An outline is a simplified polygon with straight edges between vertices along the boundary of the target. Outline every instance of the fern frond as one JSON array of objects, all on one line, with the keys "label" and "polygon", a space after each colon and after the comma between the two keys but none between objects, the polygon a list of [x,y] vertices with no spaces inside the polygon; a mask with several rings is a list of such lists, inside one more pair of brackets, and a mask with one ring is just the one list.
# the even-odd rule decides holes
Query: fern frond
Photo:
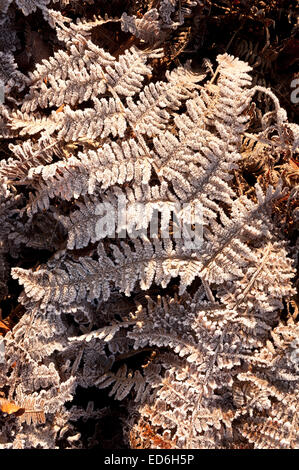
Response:
[{"label": "fern frond", "polygon": [[179,68],[165,75],[169,83],[162,82],[150,83],[150,85],[144,87],[143,91],[139,94],[140,100],[135,104],[131,98],[127,98],[127,107],[126,111],[127,117],[131,125],[135,132],[145,133],[150,137],[157,134],[165,129],[170,117],[169,110],[176,110],[180,108],[181,103],[192,95],[192,89],[196,88],[196,82],[204,78],[204,76],[192,74],[185,68]]},{"label": "fern frond", "polygon": [[[78,248],[82,248],[86,246],[91,242],[93,243],[102,239],[109,235],[125,233],[132,237],[136,233],[145,232],[153,220],[158,211],[161,215],[161,228],[168,229],[172,214],[180,212],[175,208],[179,207],[178,201],[169,190],[166,183],[162,183],[161,186],[149,186],[145,184],[131,188],[127,188],[123,191],[118,187],[106,191],[103,196],[85,197],[84,202],[77,202],[76,204],[79,209],[71,213],[69,217],[58,214],[55,215],[68,231],[68,240],[67,245],[68,249]],[[120,203],[127,214],[120,214],[119,204]],[[106,227],[101,221],[106,215],[107,222]],[[101,222],[101,230],[96,229]]]},{"label": "fern frond", "polygon": [[129,32],[136,37],[146,42],[150,43],[154,43],[159,40],[161,41],[165,35],[161,30],[161,27],[159,19],[159,14],[156,8],[153,8],[145,13],[142,18],[138,18],[135,16],[129,16],[125,11],[120,18],[122,31]]},{"label": "fern frond", "polygon": [[152,159],[150,153],[145,144],[141,148],[134,139],[129,139],[120,145],[115,142],[109,144],[105,144],[98,151],[90,150],[85,154],[80,152],[77,157],[71,156],[67,162],[61,161],[46,166],[42,165],[29,170],[28,175],[29,180],[33,180],[31,184],[36,188],[36,194],[31,197],[30,204],[27,212],[36,213],[39,209],[48,208],[50,204],[50,198],[59,197],[63,199],[69,200],[73,198],[77,199],[80,195],[93,194],[97,185],[101,188],[105,189],[118,183],[123,185],[124,182],[134,180],[138,184],[145,184],[149,181],[152,169],[151,162]]}]

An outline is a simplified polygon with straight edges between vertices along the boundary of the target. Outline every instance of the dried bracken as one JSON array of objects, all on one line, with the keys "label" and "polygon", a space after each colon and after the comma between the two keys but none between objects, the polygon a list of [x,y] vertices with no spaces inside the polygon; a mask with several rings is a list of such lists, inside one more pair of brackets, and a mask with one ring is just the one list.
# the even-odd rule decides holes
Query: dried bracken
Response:
[{"label": "dried bracken", "polygon": [[[256,79],[256,58],[245,53],[249,46],[242,42],[243,52],[228,53],[234,39],[211,60],[192,61],[184,55],[204,44],[198,28],[205,16],[211,24],[218,18],[241,18],[242,26],[257,18],[268,32],[274,3],[258,12],[249,2],[214,2],[194,0],[172,0],[128,2],[119,10],[118,2],[88,2],[39,0],[0,2],[7,35],[0,34],[0,78],[3,82],[5,101],[0,106],[0,167],[0,323],[0,448],[79,448],[102,446],[105,419],[115,419],[120,401],[124,441],[109,444],[137,448],[298,448],[298,410],[299,348],[294,281],[296,269],[295,240],[299,127],[291,122],[274,91]],[[19,45],[13,29],[16,10],[19,16],[40,15],[52,42],[40,50],[44,58],[16,55]],[[27,27],[27,45],[45,38]],[[93,433],[85,435],[82,422],[95,421]],[[11,34],[11,50],[4,40]]]}]

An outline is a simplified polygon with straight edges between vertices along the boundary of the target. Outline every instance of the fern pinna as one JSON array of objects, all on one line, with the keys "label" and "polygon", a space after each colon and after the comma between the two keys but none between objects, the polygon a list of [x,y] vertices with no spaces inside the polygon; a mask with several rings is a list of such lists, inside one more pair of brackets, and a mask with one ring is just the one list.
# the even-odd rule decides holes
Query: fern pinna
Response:
[{"label": "fern pinna", "polygon": [[[23,410],[21,417],[0,415],[1,448],[48,448],[97,446],[95,435],[88,439],[78,432],[78,420],[98,420],[111,412],[97,403],[79,407],[74,400],[79,389],[108,389],[109,395],[124,403],[130,417],[123,426],[128,445],[134,448],[293,448],[298,447],[298,328],[295,319],[280,316],[286,302],[295,293],[291,283],[295,273],[292,249],[283,238],[280,222],[271,209],[287,195],[281,183],[240,195],[235,179],[243,138],[261,142],[268,153],[295,151],[298,146],[298,126],[288,123],[286,114],[271,90],[252,86],[250,65],[226,53],[217,56],[217,70],[194,73],[190,63],[179,65],[158,79],[153,74],[153,64],[163,58],[161,43],[168,30],[184,22],[184,17],[198,2],[188,2],[178,15],[176,2],[161,1],[158,9],[151,10],[141,19],[124,13],[119,20],[106,18],[73,22],[58,11],[47,8],[48,2],[33,2],[30,8],[15,0],[25,15],[39,7],[60,41],[60,49],[25,76],[16,70],[12,55],[5,55],[3,78],[6,91],[14,94],[1,105],[0,130],[2,139],[8,142],[9,154],[0,161],[1,189],[0,295],[5,296],[8,279],[17,280],[23,288],[19,300],[22,316],[2,340],[4,351],[0,365],[0,389],[4,400]],[[134,45],[114,55],[93,42],[91,31],[110,21],[120,21],[122,30],[140,38],[139,47]],[[273,102],[273,111],[259,122],[252,115],[256,92],[265,93]],[[24,255],[28,249],[44,254],[44,262],[30,266]],[[196,235],[197,214],[200,218],[201,233]],[[188,225],[192,230],[180,230],[179,224]],[[116,210],[121,199],[125,212]],[[151,229],[154,219],[157,223],[154,234]]]}]

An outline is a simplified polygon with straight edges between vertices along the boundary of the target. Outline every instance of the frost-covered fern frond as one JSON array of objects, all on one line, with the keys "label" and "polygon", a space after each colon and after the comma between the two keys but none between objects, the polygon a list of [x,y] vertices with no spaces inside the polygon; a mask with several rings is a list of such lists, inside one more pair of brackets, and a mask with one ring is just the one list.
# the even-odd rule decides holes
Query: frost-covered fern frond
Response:
[{"label": "frost-covered fern frond", "polygon": [[[165,181],[160,186],[156,185],[151,187],[147,184],[143,184],[132,188],[128,187],[123,192],[119,187],[115,187],[111,190],[106,191],[102,196],[95,194],[91,197],[85,197],[83,201],[75,203],[79,210],[73,211],[68,217],[60,214],[56,214],[57,219],[62,223],[67,230],[68,234],[68,240],[67,245],[68,249],[81,248],[98,241],[109,235],[116,234],[114,224],[118,226],[117,233],[126,233],[131,237],[137,232],[146,231],[150,225],[155,211],[161,213],[161,227],[168,227],[171,220],[171,215],[178,205],[178,200],[170,191]],[[126,211],[127,216],[123,217],[118,207],[119,202]],[[101,223],[102,217],[106,219],[106,224]],[[82,223],[84,226],[84,231],[82,228]]]},{"label": "frost-covered fern frond", "polygon": [[234,399],[240,409],[241,423],[239,432],[258,448],[268,448],[272,449],[279,448],[298,448],[298,385],[299,381],[298,356],[298,325],[291,320],[286,324],[281,324],[273,330],[271,339],[264,348],[253,356],[249,361],[252,365],[249,371],[238,374],[238,380],[234,393]]},{"label": "frost-covered fern frond", "polygon": [[[291,161],[298,144],[298,126],[289,122],[273,91],[252,85],[251,65],[226,53],[217,56],[217,68],[211,75],[193,69],[195,64],[178,62],[167,70],[162,48],[174,30],[190,23],[192,11],[199,11],[202,3],[195,0],[163,0],[130,4],[130,10],[120,9],[118,17],[113,17],[116,9],[94,3],[91,15],[72,20],[83,11],[80,2],[16,1],[7,2],[4,12],[43,17],[56,45],[39,64],[30,62],[23,75],[16,67],[23,60],[14,53],[19,41],[14,37],[9,51],[3,50],[0,32],[0,76],[5,86],[5,102],[0,105],[0,229],[0,300],[8,319],[0,317],[0,427],[2,448],[65,448],[97,446],[101,437],[102,419],[115,413],[110,396],[122,402],[128,416],[124,428],[129,446],[157,448],[291,448],[299,447],[296,414],[298,387],[298,327],[294,307],[294,235],[289,245],[285,238],[290,214],[295,213],[295,191],[285,189],[274,168],[263,178],[241,174],[239,165],[245,158],[243,141],[257,142],[255,156],[261,152],[272,162]],[[268,95],[274,110],[263,115],[254,112],[256,92]],[[96,403],[80,403],[81,397],[92,388]],[[95,429],[93,436],[80,435],[82,429]],[[1,400],[10,412],[6,417],[1,410]],[[0,21],[9,30],[8,21],[1,16]],[[251,143],[246,152],[254,152]],[[110,398],[102,405],[106,393]]]},{"label": "frost-covered fern frond", "polygon": [[[14,55],[10,53],[0,52],[0,81],[1,87],[5,86],[5,92],[7,95],[14,86],[20,90],[24,89],[25,83],[25,76],[18,70],[17,65],[14,60]],[[1,100],[0,104],[2,104],[2,95],[3,91],[1,88]]]},{"label": "frost-covered fern frond", "polygon": [[18,145],[10,144],[10,149],[14,156],[6,160],[2,160],[0,164],[0,174],[11,181],[25,184],[28,179],[28,173],[30,168],[51,163],[55,154],[59,156],[59,146],[56,140],[51,139],[50,136],[45,135],[39,139],[36,145],[28,141]]},{"label": "frost-covered fern frond", "polygon": [[[61,266],[55,266],[53,270],[44,269],[34,272],[20,268],[14,268],[12,272],[14,278],[18,278],[20,283],[24,285],[26,294],[35,300],[42,300],[46,304],[52,300],[63,303],[67,303],[83,299],[88,291],[88,298],[92,299],[102,295],[105,301],[109,298],[111,282],[128,296],[134,289],[138,280],[142,289],[146,290],[150,288],[153,282],[165,288],[172,277],[180,276],[180,293],[183,293],[196,277],[211,283],[221,284],[225,281],[236,281],[248,267],[249,263],[257,260],[255,253],[249,249],[244,241],[266,235],[269,230],[269,221],[262,215],[277,192],[272,193],[270,188],[265,198],[259,193],[260,203],[255,205],[248,200],[236,201],[231,212],[236,215],[230,220],[222,213],[222,224],[215,224],[215,235],[210,236],[203,246],[195,250],[185,246],[185,242],[181,239],[176,240],[175,245],[170,239],[161,241],[156,238],[152,242],[146,237],[132,239],[133,251],[127,243],[122,241],[119,248],[116,244],[110,244],[109,248],[113,254],[113,258],[107,255],[103,244],[98,244],[98,261],[87,257],[79,258],[78,262],[63,260]],[[107,236],[114,235],[107,229]],[[104,272],[100,274],[105,267]]]},{"label": "frost-covered fern frond", "polygon": [[132,33],[136,37],[141,39],[146,42],[150,43],[154,43],[158,41],[163,39],[163,34],[161,31],[161,24],[159,20],[159,13],[155,7],[144,14],[143,18],[138,18],[135,16],[129,16],[125,11],[121,17],[121,27],[123,31]]}]

